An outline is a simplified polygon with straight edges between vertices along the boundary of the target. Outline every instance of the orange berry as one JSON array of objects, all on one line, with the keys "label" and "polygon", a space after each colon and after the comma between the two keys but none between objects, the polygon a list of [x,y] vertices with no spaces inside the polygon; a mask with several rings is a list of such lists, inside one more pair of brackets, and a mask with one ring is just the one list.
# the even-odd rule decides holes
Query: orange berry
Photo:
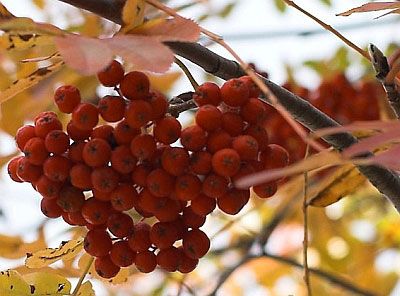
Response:
[{"label": "orange berry", "polygon": [[219,86],[212,82],[205,82],[197,88],[194,94],[193,93],[193,98],[197,105],[200,106],[206,105],[208,104],[212,105],[217,106],[220,104],[221,100],[221,94]]},{"label": "orange berry", "polygon": [[18,162],[21,158],[25,158],[23,156],[20,156],[12,158],[8,164],[7,169],[7,171],[9,175],[12,180],[19,183],[23,182],[23,181],[17,174]]},{"label": "orange berry", "polygon": [[109,162],[111,155],[111,148],[109,144],[103,139],[99,138],[95,138],[86,143],[83,149],[82,154],[83,159],[86,164],[92,167],[97,167],[105,165]]},{"label": "orange berry", "polygon": [[23,153],[25,154],[25,157],[31,164],[36,165],[42,165],[49,155],[49,153],[46,148],[45,146],[45,142],[42,138],[36,137],[34,137],[27,141],[27,142],[24,147]]},{"label": "orange berry", "polygon": [[222,149],[226,148],[230,148],[232,145],[232,137],[226,131],[222,130],[218,130],[209,134],[206,146],[207,150],[211,153],[214,153]]},{"label": "orange berry", "polygon": [[186,149],[179,147],[167,147],[162,154],[161,160],[162,168],[168,173],[174,176],[178,176],[183,174],[187,170],[189,163],[189,154]]},{"label": "orange berry", "polygon": [[167,173],[165,170],[161,169],[156,169],[149,173],[147,177],[147,187],[152,194],[158,197],[166,197],[171,193],[174,188],[170,185],[175,183],[174,182],[174,177]]},{"label": "orange berry", "polygon": [[252,137],[248,135],[242,135],[235,138],[232,143],[232,147],[239,155],[241,160],[243,161],[252,160],[256,160],[258,157],[258,144],[257,140]]},{"label": "orange berry", "polygon": [[127,211],[133,208],[136,199],[137,200],[138,199],[138,195],[136,189],[130,184],[119,184],[115,190],[110,194],[108,194],[108,197],[111,202],[112,207],[116,210],[119,211]]},{"label": "orange berry", "polygon": [[111,165],[114,170],[121,174],[128,174],[130,173],[135,169],[137,161],[136,157],[131,154],[131,152],[130,148],[126,145],[122,145],[117,147],[112,151],[111,156]]},{"label": "orange berry", "polygon": [[73,165],[69,173],[70,181],[73,186],[78,188],[81,189],[91,189],[92,187],[91,175],[92,173],[92,168],[85,164],[81,163],[76,163],[78,164]]},{"label": "orange berry", "polygon": [[119,179],[119,175],[118,174],[113,168],[109,167],[98,167],[94,168],[91,175],[91,179],[94,190],[95,189],[102,192],[111,192],[117,187]]},{"label": "orange berry", "polygon": [[24,126],[19,128],[16,134],[15,139],[17,146],[22,152],[23,150],[25,145],[31,138],[36,137],[35,131],[35,127],[32,125],[26,125]]},{"label": "orange berry", "polygon": [[48,151],[55,154],[62,154],[67,151],[68,147],[69,147],[70,139],[68,135],[62,131],[60,130],[53,130],[48,133],[45,139],[45,146],[47,150]]},{"label": "orange berry", "polygon": [[169,104],[166,98],[162,93],[155,91],[151,91],[148,100],[152,108],[153,114],[153,120],[157,120],[163,118],[165,115],[168,109]]},{"label": "orange berry", "polygon": [[238,136],[242,133],[245,126],[245,123],[240,115],[234,112],[226,112],[222,114],[222,129],[232,136]]},{"label": "orange berry", "polygon": [[185,174],[176,178],[175,185],[175,194],[178,199],[185,201],[196,199],[200,192],[202,187],[202,183],[199,178],[195,175],[189,174]]},{"label": "orange berry", "polygon": [[55,155],[54,155],[47,158],[43,165],[43,169],[44,175],[50,179],[51,180],[57,182],[63,182],[69,177],[69,173],[70,169],[72,166],[72,162],[67,158],[63,156]]},{"label": "orange berry", "polygon": [[189,167],[191,172],[197,175],[206,175],[210,172],[212,168],[211,163],[212,156],[209,152],[205,151],[198,151],[193,153],[192,153],[190,157]]},{"label": "orange berry", "polygon": [[156,142],[153,136],[151,135],[146,134],[142,134],[137,136],[131,141],[130,146],[130,150],[132,154],[140,160],[149,159],[152,157],[156,150],[157,146],[156,147]]},{"label": "orange berry", "polygon": [[116,141],[119,145],[130,145],[130,143],[135,137],[141,133],[141,129],[131,127],[126,120],[127,119],[124,119],[121,121],[115,126],[113,135]]},{"label": "orange berry", "polygon": [[248,101],[249,95],[249,90],[247,86],[244,82],[237,78],[233,79],[231,79],[227,81],[222,85],[221,90],[222,101],[229,106],[236,107],[242,106],[243,105]]},{"label": "orange berry", "polygon": [[146,126],[148,122],[152,120],[153,116],[153,111],[151,105],[147,101],[143,100],[135,100],[130,102],[125,110],[125,118],[127,122],[131,127],[136,128],[140,128]]},{"label": "orange berry", "polygon": [[203,182],[202,189],[203,193],[208,196],[214,198],[218,198],[224,194],[228,191],[228,180],[224,177],[218,175],[212,174],[210,174],[205,178]]},{"label": "orange berry", "polygon": [[240,157],[238,153],[233,149],[232,149],[226,148],[228,149],[223,149],[218,151],[213,155],[212,160],[212,167],[215,173],[225,177],[230,177],[234,175],[239,171],[240,165]]},{"label": "orange berry", "polygon": [[196,125],[192,125],[182,130],[180,138],[180,141],[183,147],[190,151],[198,151],[200,150],[206,145],[207,141],[207,133],[198,126]]}]

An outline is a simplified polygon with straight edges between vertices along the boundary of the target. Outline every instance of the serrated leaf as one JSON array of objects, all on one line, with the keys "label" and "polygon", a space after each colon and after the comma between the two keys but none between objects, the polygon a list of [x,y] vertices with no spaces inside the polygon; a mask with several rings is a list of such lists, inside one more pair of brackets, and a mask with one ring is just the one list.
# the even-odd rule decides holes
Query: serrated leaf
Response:
[{"label": "serrated leaf", "polygon": [[325,178],[318,184],[314,194],[309,198],[308,204],[313,206],[320,207],[326,207],[338,201],[342,198],[346,196],[355,192],[366,180],[365,176],[360,173],[359,170],[352,165],[346,165],[342,167],[337,169],[336,169],[334,173]]},{"label": "serrated leaf", "polygon": [[0,104],[6,101],[25,90],[37,84],[44,79],[55,73],[56,71],[60,70],[64,62],[60,61],[47,66],[42,67],[38,69],[26,77],[17,80],[12,83],[7,89],[3,90],[0,94]]},{"label": "serrated leaf", "polygon": [[33,273],[23,275],[23,278],[30,286],[31,293],[28,295],[52,296],[69,294],[71,289],[71,284],[66,278],[55,273],[43,272],[37,272]]},{"label": "serrated leaf", "polygon": [[27,257],[25,261],[25,265],[30,268],[38,268],[42,267],[47,266],[61,259],[68,260],[73,258],[78,255],[78,253],[82,250],[83,246],[83,238],[78,240],[72,240],[65,242],[61,243],[58,248],[47,248],[27,255]]},{"label": "serrated leaf", "polygon": [[151,36],[161,41],[181,41],[194,42],[198,39],[200,32],[200,27],[192,20],[181,17],[167,18],[159,18],[151,20],[129,31],[128,34],[132,34],[141,35]]},{"label": "serrated leaf", "polygon": [[146,0],[127,0],[124,5],[123,9],[122,10],[122,18],[124,25],[121,30],[122,32],[126,32],[143,23],[144,20]]},{"label": "serrated leaf", "polygon": [[359,13],[384,10],[400,8],[400,3],[396,2],[371,2],[362,5],[341,13],[337,14],[339,16],[348,16],[354,13]]},{"label": "serrated leaf", "polygon": [[83,283],[79,289],[77,296],[95,296],[95,291],[93,289],[92,285],[90,281],[87,281]]},{"label": "serrated leaf", "polygon": [[0,36],[0,48],[8,51],[15,50],[24,50],[39,46],[48,45],[53,43],[53,39],[48,36],[28,34],[21,34],[5,33]]},{"label": "serrated leaf", "polygon": [[31,290],[29,285],[22,277],[18,272],[11,270],[6,270],[8,271],[4,271],[0,272],[0,295],[5,296],[19,296],[30,295]]},{"label": "serrated leaf", "polygon": [[275,6],[278,10],[278,11],[282,13],[285,12],[287,7],[285,3],[283,2],[285,1],[279,0],[274,0],[274,4]]}]

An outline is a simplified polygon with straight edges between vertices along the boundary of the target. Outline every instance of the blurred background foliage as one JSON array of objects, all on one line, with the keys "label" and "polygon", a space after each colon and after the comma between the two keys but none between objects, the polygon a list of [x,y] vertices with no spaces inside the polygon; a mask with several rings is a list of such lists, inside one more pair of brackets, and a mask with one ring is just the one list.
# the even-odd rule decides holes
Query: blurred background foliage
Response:
[{"label": "blurred background foliage", "polygon": [[[306,295],[302,269],[303,233],[304,228],[302,207],[304,183],[303,176],[289,179],[270,200],[266,201],[253,197],[248,205],[236,216],[225,215],[216,210],[211,214],[203,228],[212,239],[212,248],[195,271],[188,275],[170,274],[157,270],[150,274],[141,274],[132,267],[112,283],[100,280],[92,271],[91,275],[98,295],[206,295],[215,292],[215,287],[219,286],[218,295]],[[325,208],[309,207],[309,261],[312,289],[315,295],[400,295],[400,219],[390,203],[366,182],[344,198]],[[40,111],[49,110],[57,112],[52,100],[55,88],[62,84],[72,84],[78,87],[86,100],[94,102],[104,94],[95,76],[81,76],[63,65],[56,73],[1,104],[0,123],[1,136],[0,141],[5,148],[1,149],[0,165],[4,166],[16,153],[11,140],[20,126],[30,122]],[[88,258],[81,254],[71,260],[61,260],[54,264],[36,269],[28,269],[23,263],[26,254],[40,250],[49,245],[56,246],[63,238],[78,239],[83,236],[83,230],[78,227],[66,227],[61,220],[56,224],[43,219],[28,224],[40,226],[18,231],[16,234],[6,233],[0,235],[0,269],[12,268],[23,275],[34,271],[49,272],[75,279],[80,276]],[[304,67],[313,69],[320,81],[307,91],[316,93],[321,84],[340,74],[346,75],[352,85],[365,81],[375,81],[371,67],[345,47],[339,47],[334,55],[322,59],[305,60],[303,65],[285,65],[287,74],[287,86],[295,91],[303,87],[297,82],[299,70]],[[20,3],[34,8],[35,12],[48,22],[57,24],[70,31],[94,37],[113,34],[118,27],[92,14],[60,4],[54,5],[45,0],[25,0]],[[17,79],[22,79],[49,62],[20,62],[27,59],[49,56],[55,52],[55,46],[45,39],[43,45],[31,47],[27,46],[10,50],[6,35],[0,37],[0,89],[5,90]],[[192,18],[201,23],[214,18],[223,19],[230,17],[241,1],[232,1],[221,4],[213,0],[193,1],[162,1],[176,8],[183,14],[190,12]],[[170,97],[189,90],[179,88],[185,77],[175,66],[167,74],[151,76],[152,85]],[[15,207],[19,206],[17,194],[10,196],[4,195],[0,196],[0,208],[4,209],[0,222],[6,228],[14,219],[1,204],[7,199],[15,199]],[[282,0],[271,0],[284,21],[288,9]],[[322,176],[318,174],[309,178],[308,186],[318,185],[322,178],[333,178],[329,172]],[[349,66],[361,69],[358,76],[351,76],[347,70]],[[28,188],[23,194],[32,199],[38,199],[34,190]],[[397,50],[397,44],[387,44],[388,55]],[[334,0],[319,0],[328,10]],[[9,181],[3,171],[2,187]],[[352,179],[343,179],[343,184],[351,185]],[[41,212],[37,204],[29,211]],[[336,100],[351,100],[351,97],[336,97]],[[203,80],[211,77],[202,73]],[[69,119],[58,114],[66,123]]]}]

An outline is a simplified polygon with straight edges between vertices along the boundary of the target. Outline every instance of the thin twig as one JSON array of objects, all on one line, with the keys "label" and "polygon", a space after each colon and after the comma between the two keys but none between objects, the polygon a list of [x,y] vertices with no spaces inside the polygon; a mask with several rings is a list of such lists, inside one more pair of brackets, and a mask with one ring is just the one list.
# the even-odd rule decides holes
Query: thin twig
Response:
[{"label": "thin twig", "polygon": [[[357,294],[367,296],[378,296],[378,294],[374,292],[366,290],[357,286],[345,279],[331,273],[315,268],[308,268],[311,273],[340,287]],[[274,255],[264,251],[263,256],[269,258],[276,260],[276,261],[284,263],[294,267],[301,268],[305,268],[301,264],[294,260],[286,257]]]},{"label": "thin twig", "polygon": [[[304,280],[307,288],[308,296],[312,296],[312,292],[310,278],[310,272],[308,264],[308,205],[307,201],[308,197],[308,186],[309,180],[308,171],[304,171],[304,192],[302,209],[303,213],[304,221],[304,225],[303,248],[303,253],[304,275]],[[308,144],[306,149],[305,156],[305,160],[309,156],[310,148]]]},{"label": "thin twig", "polygon": [[191,84],[195,91],[199,86],[199,84],[198,84],[193,76],[189,70],[184,63],[177,58],[175,56],[175,62],[181,69],[184,73],[186,77],[187,77]]},{"label": "thin twig", "polygon": [[367,59],[370,60],[370,58],[367,52],[361,48],[356,45],[331,26],[322,21],[301,7],[299,6],[294,2],[290,0],[282,0],[289,6],[291,6],[307,16],[308,17],[312,19],[324,28],[329,31],[335,35],[346,44],[350,47],[354,49],[356,51],[361,55]]},{"label": "thin twig", "polygon": [[82,284],[84,279],[89,271],[90,268],[93,263],[94,259],[94,257],[91,257],[88,262],[74,290],[71,296],[77,296],[80,288]]}]

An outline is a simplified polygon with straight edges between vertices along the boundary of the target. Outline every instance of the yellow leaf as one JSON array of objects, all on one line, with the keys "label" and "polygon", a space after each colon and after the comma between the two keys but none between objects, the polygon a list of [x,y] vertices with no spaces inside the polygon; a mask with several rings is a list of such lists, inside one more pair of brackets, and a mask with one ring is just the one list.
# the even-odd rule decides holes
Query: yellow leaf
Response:
[{"label": "yellow leaf", "polygon": [[59,61],[52,64],[48,66],[42,67],[38,69],[24,78],[14,81],[8,88],[1,92],[0,97],[0,104],[4,102],[13,97],[19,93],[37,84],[41,81],[57,71],[61,69],[61,68],[64,63],[63,61]]},{"label": "yellow leaf", "polygon": [[38,268],[42,267],[47,266],[61,259],[66,260],[71,259],[78,255],[78,253],[82,250],[83,246],[83,238],[78,240],[72,240],[65,242],[61,243],[58,248],[47,248],[27,255],[27,257],[25,261],[25,265],[30,268]]},{"label": "yellow leaf", "polygon": [[174,72],[170,73],[167,73],[162,75],[158,75],[150,74],[148,75],[152,88],[162,93],[164,93],[168,92],[176,81],[181,77],[181,73],[179,72]]},{"label": "yellow leaf", "polygon": [[1,257],[10,258],[8,257],[14,253],[24,242],[20,236],[9,236],[0,234],[0,255]]},{"label": "yellow leaf", "polygon": [[93,289],[92,285],[90,281],[85,281],[81,286],[77,295],[78,296],[95,296],[95,293]]},{"label": "yellow leaf", "polygon": [[71,284],[66,278],[55,273],[41,272],[36,272],[34,273],[30,273],[23,276],[23,279],[30,285],[31,291],[31,295],[44,295],[48,296],[69,294],[71,289]]},{"label": "yellow leaf", "polygon": [[43,9],[45,6],[45,1],[43,0],[33,0],[33,2],[38,8]]},{"label": "yellow leaf", "polygon": [[14,18],[3,20],[0,17],[0,30],[7,32],[11,32],[25,34],[37,34],[55,36],[59,36],[64,34],[64,31],[57,27],[48,23],[42,23],[36,22],[29,18],[25,17],[14,17]]},{"label": "yellow leaf", "polygon": [[0,272],[0,295],[5,296],[17,296],[30,295],[31,290],[29,284],[24,281],[24,280],[18,272],[11,270],[6,270],[8,271],[4,271]]},{"label": "yellow leaf", "polygon": [[5,19],[14,18],[15,16],[10,12],[8,10],[1,2],[0,4],[0,19]]},{"label": "yellow leaf", "polygon": [[361,185],[365,183],[366,179],[359,171],[359,170],[352,165],[349,164],[337,169],[334,173],[330,175],[322,181],[320,181],[315,194],[310,198],[309,203],[310,205],[318,207],[325,207],[330,205],[338,201],[345,196],[355,192]]},{"label": "yellow leaf", "polygon": [[3,33],[0,37],[0,48],[6,50],[23,50],[39,46],[48,45],[53,43],[52,37],[42,35],[24,34]]},{"label": "yellow leaf", "polygon": [[122,13],[122,19],[125,25],[123,27],[121,31],[122,32],[126,32],[135,27],[142,24],[144,19],[145,7],[146,1],[144,0],[127,0],[123,8]]}]

